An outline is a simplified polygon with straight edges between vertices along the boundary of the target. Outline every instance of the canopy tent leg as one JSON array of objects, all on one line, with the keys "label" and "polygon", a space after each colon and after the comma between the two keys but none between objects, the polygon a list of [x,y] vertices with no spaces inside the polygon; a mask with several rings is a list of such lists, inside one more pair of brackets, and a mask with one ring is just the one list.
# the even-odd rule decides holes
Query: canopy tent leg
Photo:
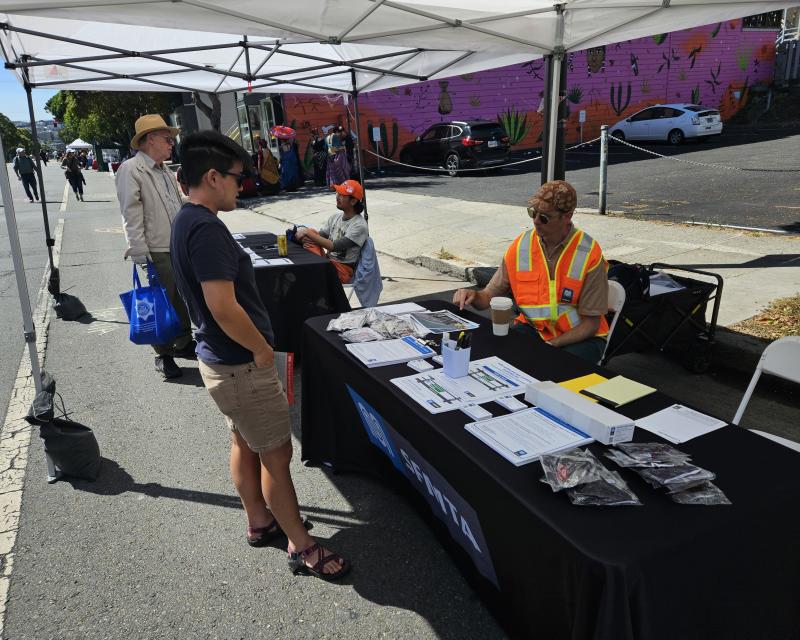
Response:
[{"label": "canopy tent leg", "polygon": [[[2,194],[6,222],[23,322],[24,339],[28,346],[31,368],[31,372],[37,395],[42,389],[42,382],[36,343],[36,334],[25,273],[13,201],[6,163],[3,160],[0,164],[0,190]],[[49,455],[45,452],[48,472],[48,483],[56,482],[60,474]],[[0,137],[0,158],[6,159],[1,134]],[[39,177],[41,186],[41,171]],[[52,269],[52,254],[50,264]]]},{"label": "canopy tent leg", "polygon": [[561,168],[561,177],[557,178],[557,152],[559,113],[561,98],[561,82],[563,54],[557,53],[552,55],[549,69],[552,80],[548,83],[550,88],[547,98],[549,106],[547,122],[547,149],[546,154],[547,160],[546,181],[563,178],[563,162]]},{"label": "canopy tent leg", "polygon": [[50,274],[48,282],[48,291],[54,296],[60,293],[60,278],[58,270],[54,265],[52,248],[56,242],[51,236],[41,163],[40,153],[41,149],[35,121],[31,87],[28,81],[28,70],[24,69],[25,80],[24,87],[26,92],[33,143],[32,155],[35,163],[43,218],[50,269]]},{"label": "canopy tent leg", "polygon": [[353,89],[353,96],[355,116],[356,126],[356,130],[358,137],[355,141],[356,154],[359,172],[359,181],[364,189],[364,196],[363,200],[364,210],[363,215],[365,220],[368,220],[367,203],[366,189],[364,183],[364,173],[361,148],[360,135],[361,130],[360,125],[360,118],[358,102],[358,92],[356,88],[355,70],[351,69],[351,77]]}]

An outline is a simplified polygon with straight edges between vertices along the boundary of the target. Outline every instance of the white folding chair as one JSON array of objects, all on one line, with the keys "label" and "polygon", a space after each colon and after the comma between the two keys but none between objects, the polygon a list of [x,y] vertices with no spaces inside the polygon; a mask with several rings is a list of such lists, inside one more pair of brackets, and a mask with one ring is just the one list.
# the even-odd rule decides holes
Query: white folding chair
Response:
[{"label": "white folding chair", "polygon": [[604,364],[606,352],[611,341],[611,338],[619,316],[620,312],[625,304],[626,294],[624,287],[618,282],[614,280],[608,280],[609,287],[608,296],[608,307],[609,311],[613,311],[613,316],[606,339],[606,344],[601,358],[598,362],[599,365]]},{"label": "white folding chair", "polygon": [[[738,425],[743,415],[762,372],[768,373],[791,381],[800,384],[800,336],[786,336],[775,341],[768,345],[761,357],[747,389],[732,421],[733,425]],[[770,439],[796,451],[800,452],[800,443],[778,436],[758,430],[750,430],[760,435]]]}]

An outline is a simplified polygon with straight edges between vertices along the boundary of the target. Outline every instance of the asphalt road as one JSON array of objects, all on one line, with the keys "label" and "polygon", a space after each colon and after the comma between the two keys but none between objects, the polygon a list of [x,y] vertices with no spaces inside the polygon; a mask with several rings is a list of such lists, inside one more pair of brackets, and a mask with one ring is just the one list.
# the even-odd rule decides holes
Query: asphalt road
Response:
[{"label": "asphalt road", "polygon": [[[674,159],[662,159],[612,141],[609,154],[607,201],[609,210],[627,217],[683,222],[688,220],[771,229],[800,233],[800,155],[797,150],[800,143],[800,128],[731,128],[717,139],[703,142],[690,141],[678,147],[651,142],[635,144]],[[540,183],[540,163],[536,161],[491,172],[477,172],[454,178],[428,172],[406,173],[393,169],[388,176],[369,180],[372,188],[406,189],[420,194],[453,197],[471,201],[523,205]],[[596,208],[598,203],[599,169],[599,142],[573,150],[567,154],[567,179],[575,185],[579,195],[579,206]],[[688,164],[676,160],[756,169],[798,169],[794,172],[766,172],[744,171]]]},{"label": "asphalt road", "polygon": [[[20,357],[25,347],[21,312],[4,208],[0,201],[0,281],[0,363],[0,419],[4,419],[12,386],[18,370]],[[29,203],[21,184],[12,171],[11,165],[7,165],[14,202],[14,206],[24,262],[28,290],[32,308],[35,304],[45,266],[48,259],[45,241],[43,215],[40,203]],[[43,168],[51,234],[55,233],[64,186],[63,173],[52,161],[47,168]]]}]

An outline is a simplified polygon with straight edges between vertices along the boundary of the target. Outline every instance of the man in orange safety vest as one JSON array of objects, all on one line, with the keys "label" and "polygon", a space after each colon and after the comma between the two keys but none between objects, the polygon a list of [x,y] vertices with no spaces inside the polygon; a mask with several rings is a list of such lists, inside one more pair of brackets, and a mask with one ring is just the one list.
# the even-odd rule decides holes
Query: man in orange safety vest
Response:
[{"label": "man in orange safety vest", "polygon": [[461,308],[469,304],[478,309],[486,309],[492,297],[512,295],[520,312],[515,321],[515,329],[538,334],[545,342],[596,363],[602,356],[609,327],[604,317],[608,310],[608,265],[597,242],[573,225],[572,218],[578,201],[575,189],[566,181],[556,180],[545,183],[528,201],[527,211],[534,223],[534,228],[524,232],[511,243],[493,277],[483,290],[459,289],[454,295],[453,302]]}]

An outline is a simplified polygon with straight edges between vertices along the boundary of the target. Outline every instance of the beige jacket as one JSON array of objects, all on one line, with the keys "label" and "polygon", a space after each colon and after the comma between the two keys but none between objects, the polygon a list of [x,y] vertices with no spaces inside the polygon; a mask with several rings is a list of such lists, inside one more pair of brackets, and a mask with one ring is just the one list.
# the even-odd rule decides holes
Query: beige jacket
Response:
[{"label": "beige jacket", "polygon": [[181,193],[174,173],[166,168],[169,185],[174,192],[172,200],[162,175],[158,171],[150,168],[145,154],[141,152],[132,158],[121,164],[116,175],[116,189],[123,221],[123,227],[128,247],[124,257],[148,254],[154,252],[169,252],[172,223],[185,199]]}]

